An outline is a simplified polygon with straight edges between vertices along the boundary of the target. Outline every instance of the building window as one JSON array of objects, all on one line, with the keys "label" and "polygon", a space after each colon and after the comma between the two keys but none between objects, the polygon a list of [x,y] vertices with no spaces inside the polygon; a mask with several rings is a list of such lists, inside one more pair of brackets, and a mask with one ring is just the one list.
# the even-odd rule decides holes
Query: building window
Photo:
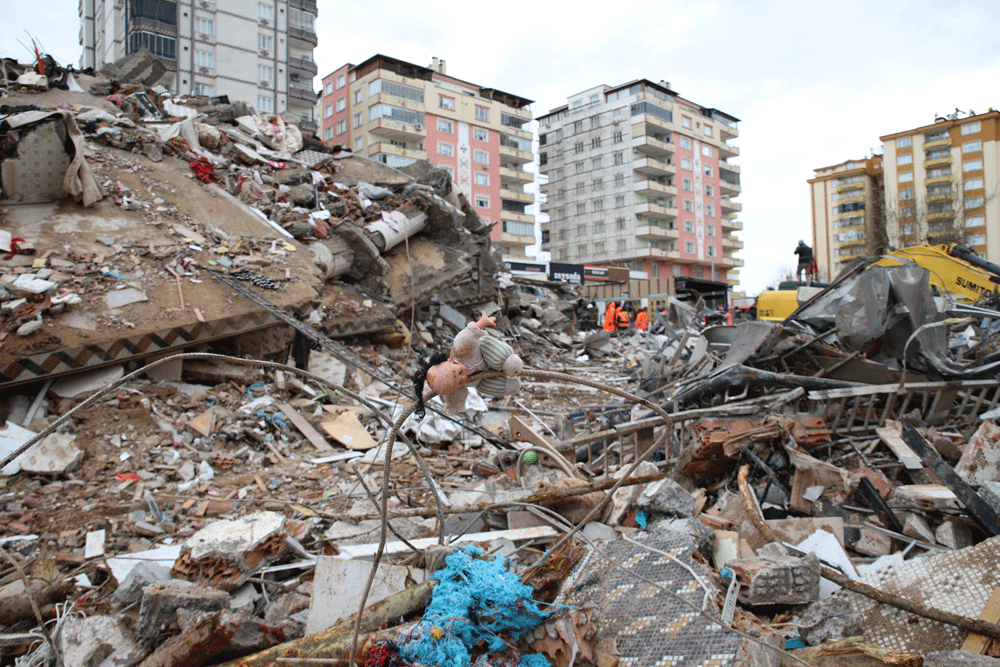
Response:
[{"label": "building window", "polygon": [[331,95],[333,91],[333,83],[331,82],[326,82],[324,85],[324,95]]},{"label": "building window", "polygon": [[489,108],[477,105],[476,107],[475,114],[476,120],[482,122],[489,122]]},{"label": "building window", "polygon": [[979,133],[981,130],[981,124],[979,120],[974,122],[965,124],[961,126],[961,134],[964,135]]},{"label": "building window", "polygon": [[692,180],[688,178],[684,178],[682,181],[682,189],[686,191],[693,191],[693,187]]},{"label": "building window", "polygon": [[602,254],[606,252],[606,246],[605,242],[601,241],[599,242],[595,242],[594,246],[594,250],[595,254]]},{"label": "building window", "polygon": [[910,218],[914,217],[915,213],[915,207],[904,207],[900,209],[900,216],[903,218]]},{"label": "building window", "polygon": [[590,120],[590,125],[591,129],[600,127],[600,116],[593,116]]},{"label": "building window", "polygon": [[704,187],[705,192],[705,196],[711,197],[714,196],[714,188],[712,184],[706,184]]},{"label": "building window", "polygon": [[357,104],[361,104],[363,100],[363,93],[361,89],[359,89],[355,91],[354,96],[354,103]]},{"label": "building window", "polygon": [[591,148],[593,149],[602,147],[601,146],[601,138],[599,137],[594,137],[591,141]]},{"label": "building window", "polygon": [[897,158],[897,165],[905,165],[912,164],[913,160],[913,157],[911,153],[904,154],[900,154]]},{"label": "building window", "polygon": [[343,88],[346,84],[346,79],[344,74],[341,74],[337,76],[337,89],[339,89]]},{"label": "building window", "polygon": [[214,95],[214,86],[208,84],[198,83],[196,82],[194,85],[194,94],[199,96],[203,96],[210,97]]},{"label": "building window", "polygon": [[615,186],[620,187],[625,185],[625,176],[622,172],[615,175]]},{"label": "building window", "polygon": [[258,96],[257,104],[259,113],[274,113],[274,100],[272,97],[262,96]]},{"label": "building window", "polygon": [[708,257],[715,257],[715,246],[713,245],[708,245],[706,249]]},{"label": "building window", "polygon": [[473,139],[478,141],[485,142],[489,142],[489,132],[486,128],[474,127],[473,130]]},{"label": "building window", "polygon": [[695,254],[695,243],[692,241],[685,241],[685,252],[688,254]]},{"label": "building window", "polygon": [[581,161],[574,164],[575,174],[580,174],[584,173],[585,169],[585,162]]},{"label": "building window", "polygon": [[681,157],[681,168],[687,170],[692,170],[692,162],[691,158],[687,157]]},{"label": "building window", "polygon": [[980,246],[985,245],[985,234],[979,234],[977,235],[970,235],[967,239],[968,245],[973,246]]},{"label": "building window", "polygon": [[[587,226],[588,225],[584,224],[577,225],[576,234],[578,237],[582,237],[587,236]],[[578,205],[578,209],[579,207],[581,205]]]},{"label": "building window", "polygon": [[714,204],[705,204],[705,217],[710,218],[715,218],[714,208]]},{"label": "building window", "polygon": [[476,185],[485,186],[489,186],[489,173],[485,172],[476,172],[474,175],[474,181]]},{"label": "building window", "polygon": [[913,182],[913,173],[908,171],[909,172],[903,172],[899,173],[898,178],[898,182]]},{"label": "building window", "polygon": [[704,157],[712,158],[712,147],[708,145],[703,144],[701,148],[701,152]]},{"label": "building window", "polygon": [[346,133],[346,120],[341,120],[337,122],[336,128],[336,132],[338,135]]},{"label": "building window", "polygon": [[680,145],[682,149],[687,150],[692,150],[692,142],[690,138],[686,137],[680,137]]},{"label": "building window", "polygon": [[329,126],[324,129],[324,139],[328,141],[333,139],[334,133],[334,128]]},{"label": "building window", "polygon": [[437,118],[437,130],[442,133],[453,134],[453,122],[449,120],[441,118]]},{"label": "building window", "polygon": [[575,133],[579,133],[583,131],[583,122],[581,121],[575,121],[573,127],[573,132]]},{"label": "building window", "polygon": [[449,110],[454,110],[454,98],[449,96],[439,95],[439,107]]},{"label": "building window", "polygon": [[975,141],[967,142],[962,145],[962,152],[964,153],[977,152],[982,150],[982,145],[980,139]]},{"label": "building window", "polygon": [[579,203],[577,204],[576,205],[576,215],[582,215],[586,213],[586,204],[584,203]]},{"label": "building window", "polygon": [[485,195],[475,195],[474,200],[474,205],[479,208],[488,209],[490,208],[490,200],[489,196]]},{"label": "building window", "polygon": [[903,137],[897,138],[896,143],[896,148],[902,148],[911,146],[911,137],[907,136],[908,137]]},{"label": "building window", "polygon": [[474,162],[475,162],[483,166],[489,166],[489,152],[485,150],[480,150],[478,149],[474,151]]},{"label": "building window", "polygon": [[626,229],[626,220],[624,217],[620,217],[615,220],[617,230],[621,231]]},{"label": "building window", "polygon": [[615,165],[619,165],[623,164],[624,160],[624,155],[620,152],[616,152],[613,159]]},{"label": "building window", "polygon": [[363,137],[358,137],[354,140],[354,144],[353,151],[355,152],[359,152],[363,149],[364,145],[364,141]]},{"label": "building window", "polygon": [[910,200],[914,198],[914,191],[911,187],[906,189],[901,189],[899,192],[899,198],[902,200]]},{"label": "building window", "polygon": [[581,141],[574,143],[574,152],[578,154],[583,152],[584,150],[584,143]]},{"label": "building window", "polygon": [[716,227],[714,223],[711,223],[706,225],[706,227],[707,233],[709,237],[714,237],[716,234]]},{"label": "building window", "polygon": [[274,39],[273,35],[258,33],[258,48],[261,50],[270,51],[274,51]]},{"label": "building window", "polygon": [[682,116],[682,127],[689,129],[691,129],[692,125],[692,123],[691,118],[686,116]]},{"label": "building window", "polygon": [[976,227],[985,225],[985,216],[981,215],[976,216],[970,216],[966,218],[965,223],[965,227]]},{"label": "building window", "polygon": [[712,166],[708,165],[704,165],[703,167],[704,173],[705,176],[710,178],[713,177],[713,170]]},{"label": "building window", "polygon": [[974,160],[970,160],[963,163],[963,171],[970,171],[979,170],[983,169],[983,163],[982,159],[976,159]]},{"label": "building window", "polygon": [[328,118],[332,117],[333,113],[333,105],[331,104],[326,104],[324,108],[324,118]]},{"label": "building window", "polygon": [[964,182],[964,190],[982,189],[984,181],[983,178],[975,178],[973,179],[969,179]]},{"label": "building window", "polygon": [[450,157],[454,157],[454,144],[452,143],[439,141],[437,145],[437,154],[443,156]]},{"label": "building window", "polygon": [[[597,212],[599,211],[603,211],[604,201],[603,199],[598,199],[593,201],[592,205],[593,211]],[[602,226],[603,228],[603,223]]]},{"label": "building window", "polygon": [[689,199],[683,199],[683,210],[686,212],[693,212],[694,210],[693,200]]},{"label": "building window", "polygon": [[618,122],[623,120],[623,113],[622,109],[615,109],[613,112],[613,122]]},{"label": "building window", "polygon": [[585,192],[585,183],[583,181],[576,183],[575,190],[576,194],[584,194]]},{"label": "building window", "polygon": [[258,73],[260,81],[265,82],[271,82],[273,79],[273,67],[268,65],[258,65]]},{"label": "building window", "polygon": [[577,247],[577,252],[579,257],[585,257],[588,253],[588,244],[579,244]]},{"label": "building window", "polygon": [[272,5],[263,3],[259,3],[259,11],[258,15],[260,19],[271,20],[273,19],[273,9]]},{"label": "building window", "polygon": [[603,189],[603,180],[600,178],[592,180],[592,190],[597,191]]},{"label": "building window", "polygon": [[687,233],[694,233],[694,225],[693,221],[689,220],[684,220],[684,231]]},{"label": "building window", "polygon": [[623,208],[626,204],[626,199],[625,195],[616,195],[615,200],[615,208]]},{"label": "building window", "polygon": [[195,18],[194,28],[195,32],[204,35],[214,35],[214,21],[212,20],[199,17]]},{"label": "building window", "polygon": [[353,127],[359,127],[363,124],[362,113],[358,113],[354,115]]},{"label": "building window", "polygon": [[600,169],[602,165],[602,157],[599,156],[591,159],[591,169]]},{"label": "building window", "polygon": [[973,197],[965,200],[964,205],[964,209],[969,209],[980,208],[984,206],[984,197]]},{"label": "building window", "polygon": [[627,251],[627,241],[624,239],[618,239],[616,245],[618,251]]},{"label": "building window", "polygon": [[712,127],[706,124],[703,128],[704,135],[709,137],[713,136],[712,129]]},{"label": "building window", "polygon": [[346,97],[343,96],[337,99],[337,111],[340,112],[346,110]]},{"label": "building window", "polygon": [[622,143],[623,141],[623,132],[621,131],[615,131],[613,135],[613,143]]},{"label": "building window", "polygon": [[195,55],[195,65],[199,67],[211,68],[214,67],[214,53],[203,51],[196,49],[194,53]]}]

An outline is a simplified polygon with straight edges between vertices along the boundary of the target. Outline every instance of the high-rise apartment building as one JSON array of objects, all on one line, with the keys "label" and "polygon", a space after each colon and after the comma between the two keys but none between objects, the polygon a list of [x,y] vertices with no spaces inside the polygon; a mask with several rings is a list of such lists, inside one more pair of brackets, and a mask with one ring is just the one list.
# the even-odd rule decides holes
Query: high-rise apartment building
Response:
[{"label": "high-rise apartment building", "polygon": [[[819,280],[828,281],[859,257],[874,254],[876,247],[885,246],[882,177],[882,155],[850,161],[814,170],[817,176],[810,180],[813,229],[813,239],[806,242],[813,244]],[[794,265],[798,259],[793,256],[795,240],[788,242],[787,262]]]},{"label": "high-rise apartment building", "polygon": [[738,137],[738,119],[716,109],[702,107],[679,96],[666,82],[639,80],[612,87],[604,85],[570,96],[566,104],[539,118],[539,165],[548,182],[541,187],[546,197],[541,210],[550,216],[542,231],[542,248],[551,252],[553,261],[580,264],[612,264],[626,266],[651,278],[693,277],[738,283],[738,268],[745,263],[733,254],[744,246],[733,234],[743,227],[734,217],[743,207],[732,199],[740,194],[740,167],[728,161],[739,155],[739,149],[727,142]]},{"label": "high-rise apartment building", "polygon": [[80,0],[79,9],[81,21],[80,42],[83,47],[81,66],[99,69],[145,46],[166,65],[168,72],[162,83],[174,94],[228,95],[232,102],[243,101],[261,113],[280,113],[307,130],[314,129],[312,113],[316,98],[312,82],[318,70],[312,55],[317,42],[316,24],[317,0],[258,0],[254,2],[229,0]]},{"label": "high-rise apartment building", "polygon": [[859,256],[881,254],[889,250],[921,244],[957,243],[971,247],[990,261],[1000,262],[1000,150],[1000,111],[991,110],[983,114],[957,112],[936,120],[933,124],[881,136],[883,155],[815,170],[817,176],[811,180],[813,231],[820,277],[830,279]]},{"label": "high-rise apartment building", "polygon": [[378,54],[359,65],[345,64],[323,78],[321,137],[327,144],[352,148],[353,152],[399,168],[425,158],[448,171],[480,216],[495,222],[490,238],[501,245],[505,258],[524,258],[526,247],[535,243],[535,219],[528,209],[534,202],[534,195],[523,190],[535,177],[523,167],[533,161],[532,134],[529,130],[531,100],[448,76],[445,61],[435,58],[428,68]]}]

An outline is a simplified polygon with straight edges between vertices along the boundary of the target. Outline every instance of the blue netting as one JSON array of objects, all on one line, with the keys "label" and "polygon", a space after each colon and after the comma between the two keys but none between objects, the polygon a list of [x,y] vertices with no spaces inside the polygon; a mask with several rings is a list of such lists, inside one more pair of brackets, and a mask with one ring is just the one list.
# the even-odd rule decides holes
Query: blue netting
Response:
[{"label": "blue netting", "polygon": [[408,661],[426,666],[455,667],[551,667],[548,659],[539,654],[520,656],[515,644],[528,632],[544,621],[552,613],[541,609],[531,596],[532,589],[520,583],[515,575],[507,570],[504,559],[498,555],[488,560],[479,559],[484,553],[473,546],[448,556],[445,567],[432,576],[439,581],[423,619],[401,642],[402,654]]}]

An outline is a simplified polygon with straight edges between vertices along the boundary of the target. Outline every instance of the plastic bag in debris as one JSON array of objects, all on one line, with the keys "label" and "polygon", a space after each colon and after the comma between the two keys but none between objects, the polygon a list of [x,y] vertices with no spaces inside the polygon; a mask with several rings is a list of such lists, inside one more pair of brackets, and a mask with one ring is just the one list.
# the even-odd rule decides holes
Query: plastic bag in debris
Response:
[{"label": "plastic bag in debris", "polygon": [[363,196],[373,200],[379,200],[391,195],[391,191],[385,188],[377,186],[364,182],[359,182],[357,185],[357,192]]},{"label": "plastic bag in debris", "polygon": [[266,114],[261,116],[254,116],[254,124],[260,140],[274,150],[292,154],[302,149],[303,142],[300,130],[294,125],[286,124],[284,120],[280,115],[272,114]]},{"label": "plastic bag in debris", "polygon": [[420,623],[400,639],[402,654],[410,663],[446,667],[469,667],[472,654],[480,655],[473,664],[477,667],[503,666],[508,667],[551,667],[548,659],[540,654],[520,655],[515,644],[527,633],[545,621],[553,613],[542,609],[532,597],[532,588],[521,583],[499,554],[491,559],[482,559],[483,552],[472,546],[447,556],[446,567],[433,574],[438,581],[429,604]]}]

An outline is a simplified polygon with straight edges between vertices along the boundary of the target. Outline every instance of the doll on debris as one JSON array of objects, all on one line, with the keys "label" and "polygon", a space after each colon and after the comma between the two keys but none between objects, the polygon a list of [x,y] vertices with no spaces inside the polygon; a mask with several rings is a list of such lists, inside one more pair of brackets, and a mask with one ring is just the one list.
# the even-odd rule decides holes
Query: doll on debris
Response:
[{"label": "doll on debris", "polygon": [[476,385],[479,393],[488,396],[500,397],[517,393],[522,385],[517,375],[523,370],[523,362],[511,346],[487,334],[485,330],[486,326],[495,326],[495,318],[486,316],[485,311],[478,322],[471,322],[455,337],[450,355],[440,352],[435,352],[413,377],[418,406],[415,413],[420,420],[424,415],[423,393],[425,381],[432,391],[442,396],[449,414],[464,408],[468,392],[468,375],[481,371],[503,371],[505,376],[480,379]]}]

